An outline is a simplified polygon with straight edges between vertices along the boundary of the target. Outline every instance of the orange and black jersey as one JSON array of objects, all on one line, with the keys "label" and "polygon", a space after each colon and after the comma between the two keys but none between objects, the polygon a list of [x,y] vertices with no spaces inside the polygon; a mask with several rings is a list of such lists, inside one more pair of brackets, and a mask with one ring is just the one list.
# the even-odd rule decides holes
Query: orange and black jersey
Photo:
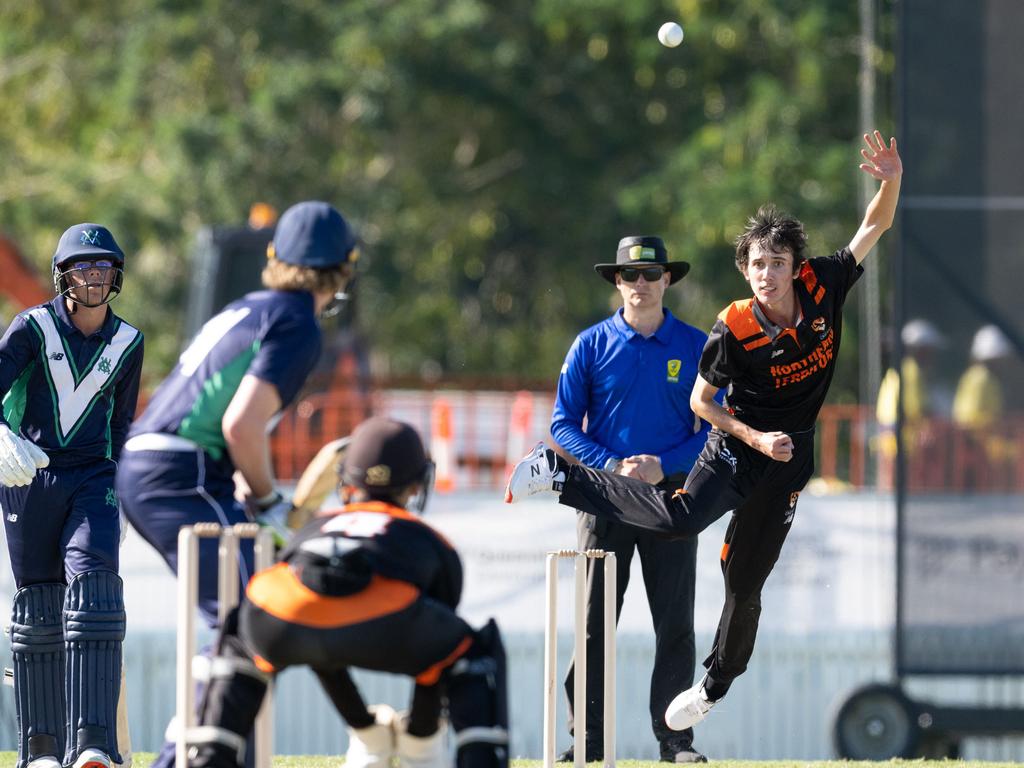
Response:
[{"label": "orange and black jersey", "polygon": [[830,385],[840,344],[843,305],[849,290],[863,271],[848,248],[827,256],[806,261],[793,285],[803,315],[796,328],[779,328],[771,323],[753,298],[735,302],[720,313],[704,348],[699,365],[700,375],[713,386],[727,389],[725,405],[742,422],[761,431],[799,432],[812,428]]},{"label": "orange and black jersey", "polygon": [[460,599],[462,586],[462,566],[457,553],[440,534],[413,514],[401,508],[380,501],[347,505],[337,512],[317,517],[300,530],[282,553],[280,558],[306,587],[321,595],[339,597],[353,595],[365,589],[375,577],[405,582],[422,594],[455,609]]}]

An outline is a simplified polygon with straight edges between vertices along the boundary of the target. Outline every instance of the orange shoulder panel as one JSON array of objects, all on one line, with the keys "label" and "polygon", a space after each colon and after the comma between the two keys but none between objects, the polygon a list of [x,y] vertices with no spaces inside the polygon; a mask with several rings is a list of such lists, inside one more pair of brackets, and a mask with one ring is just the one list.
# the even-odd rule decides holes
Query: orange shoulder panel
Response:
[{"label": "orange shoulder panel", "polygon": [[813,295],[815,287],[817,286],[817,277],[809,261],[804,261],[800,270],[799,277],[806,287],[809,294]]},{"label": "orange shoulder panel", "polygon": [[764,332],[753,314],[753,298],[733,302],[718,315],[718,319],[723,321],[737,340],[741,342],[753,336]]}]

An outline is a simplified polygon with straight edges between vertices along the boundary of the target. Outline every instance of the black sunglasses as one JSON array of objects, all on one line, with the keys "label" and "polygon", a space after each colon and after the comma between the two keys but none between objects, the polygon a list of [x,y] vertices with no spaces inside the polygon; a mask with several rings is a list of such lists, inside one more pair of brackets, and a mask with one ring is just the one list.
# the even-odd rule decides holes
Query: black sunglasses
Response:
[{"label": "black sunglasses", "polygon": [[618,273],[621,277],[623,281],[631,283],[636,281],[641,275],[648,282],[654,282],[660,280],[665,273],[665,269],[659,266],[653,266],[644,268],[626,267],[618,270]]}]

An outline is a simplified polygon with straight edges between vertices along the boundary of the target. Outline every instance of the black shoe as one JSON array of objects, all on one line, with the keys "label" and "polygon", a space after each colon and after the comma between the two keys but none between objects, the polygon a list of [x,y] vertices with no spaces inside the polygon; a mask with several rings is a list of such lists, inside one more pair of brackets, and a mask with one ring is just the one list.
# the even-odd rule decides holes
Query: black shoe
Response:
[{"label": "black shoe", "polygon": [[663,745],[661,749],[660,761],[671,763],[704,763],[708,762],[707,757],[693,748],[692,745],[666,746]]},{"label": "black shoe", "polygon": [[[603,751],[603,746],[588,745],[586,747],[586,762],[603,762],[604,758]],[[571,763],[575,762],[574,744],[569,747],[556,758],[556,762],[567,762]]]}]

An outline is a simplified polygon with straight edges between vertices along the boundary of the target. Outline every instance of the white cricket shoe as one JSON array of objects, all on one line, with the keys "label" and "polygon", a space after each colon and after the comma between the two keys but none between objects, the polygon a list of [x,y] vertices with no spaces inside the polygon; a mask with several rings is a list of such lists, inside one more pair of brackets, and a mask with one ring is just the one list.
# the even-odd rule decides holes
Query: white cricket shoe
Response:
[{"label": "white cricket shoe", "polygon": [[454,754],[450,751],[448,743],[447,723],[444,719],[440,720],[438,729],[432,736],[418,737],[408,734],[408,713],[396,713],[394,722],[396,742],[396,754],[398,768],[454,768]]},{"label": "white cricket shoe", "polygon": [[73,768],[111,768],[112,762],[109,756],[104,752],[96,748],[90,747],[83,750],[78,756],[74,764]]},{"label": "white cricket shoe", "polygon": [[53,756],[46,755],[36,758],[27,764],[27,768],[63,768],[60,760]]},{"label": "white cricket shoe", "polygon": [[709,700],[704,689],[704,681],[703,677],[696,685],[679,694],[671,701],[666,710],[665,717],[666,725],[673,730],[683,730],[691,727],[703,721],[717,702],[717,700]]},{"label": "white cricket shoe", "polygon": [[565,480],[565,473],[558,470],[556,453],[541,442],[535,446],[533,450],[517,463],[510,476],[505,493],[505,503],[514,503],[527,496],[547,491],[555,491],[555,484]]},{"label": "white cricket shoe", "polygon": [[396,737],[394,725],[395,712],[390,706],[383,704],[369,706],[368,710],[374,717],[375,723],[362,729],[347,728],[349,740],[345,763],[348,768],[389,768],[396,749]]}]

